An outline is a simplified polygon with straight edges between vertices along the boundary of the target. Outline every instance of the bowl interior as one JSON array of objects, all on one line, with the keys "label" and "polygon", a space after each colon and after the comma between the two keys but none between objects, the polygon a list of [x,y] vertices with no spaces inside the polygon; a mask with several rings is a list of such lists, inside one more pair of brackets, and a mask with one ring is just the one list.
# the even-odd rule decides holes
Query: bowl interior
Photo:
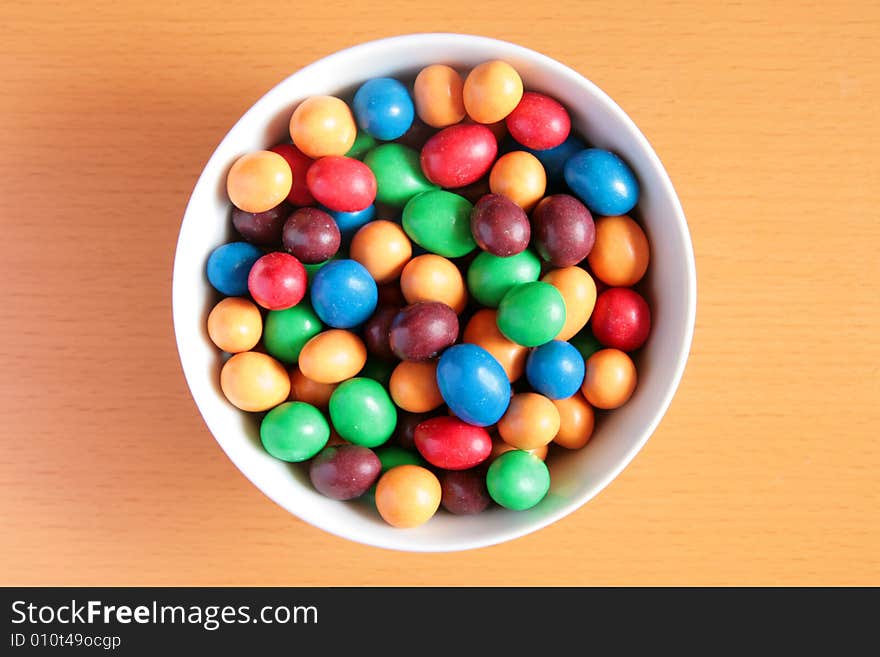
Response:
[{"label": "bowl interior", "polygon": [[[190,390],[212,434],[237,467],[272,500],[299,517],[327,531],[352,540],[388,548],[418,551],[448,551],[489,545],[530,533],[577,509],[610,482],[635,455],[659,423],[681,378],[691,340],[695,311],[695,280],[693,252],[682,209],[660,160],[630,119],[597,87],[564,65],[528,49],[488,38],[453,34],[420,34],[374,41],[331,55],[295,73],[266,94],[233,127],[210,158],[192,194],[181,227],[174,266],[173,287],[173,316],[181,361]],[[235,409],[225,399],[218,385],[222,358],[207,336],[206,317],[217,297],[203,273],[209,253],[217,246],[232,239],[229,202],[225,192],[226,172],[237,156],[288,139],[288,120],[295,106],[305,97],[316,94],[349,95],[364,79],[388,75],[411,81],[422,66],[442,62],[463,70],[490,59],[506,59],[520,72],[526,88],[552,94],[570,110],[574,130],[593,145],[616,151],[632,165],[642,185],[638,216],[651,242],[652,260],[646,280],[639,286],[652,307],[653,327],[649,340],[636,359],[640,381],[632,399],[625,406],[603,417],[591,441],[581,450],[555,454],[548,460],[553,478],[549,494],[537,507],[521,513],[497,508],[469,518],[440,513],[423,527],[403,531],[386,525],[366,502],[341,503],[322,496],[311,487],[304,467],[276,461],[263,450],[258,437],[258,418]]]}]

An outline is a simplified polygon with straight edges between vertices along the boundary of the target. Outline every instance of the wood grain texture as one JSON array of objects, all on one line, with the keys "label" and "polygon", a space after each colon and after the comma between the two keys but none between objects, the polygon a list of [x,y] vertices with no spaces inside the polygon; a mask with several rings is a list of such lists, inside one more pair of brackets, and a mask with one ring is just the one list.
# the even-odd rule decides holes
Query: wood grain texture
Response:
[{"label": "wood grain texture", "polygon": [[[552,3],[462,2],[311,3],[182,1],[142,3],[41,1],[0,4],[0,181],[0,259],[3,269],[0,357],[0,584],[173,585],[592,584],[880,584],[880,374],[878,107],[880,7],[876,2],[616,2],[561,0]],[[177,359],[170,314],[170,277],[177,230],[188,196],[203,165],[227,129],[262,93],[294,70],[337,49],[373,38],[417,31],[460,31],[504,38],[544,52],[587,75],[621,104],[654,144],[679,192],[692,229],[699,279],[698,318],[691,359],[678,394],[656,434],[623,474],[586,507],[541,532],[500,546],[455,555],[400,554],[353,544],[315,530],[268,501],[230,463],[206,430],[188,393]]]}]

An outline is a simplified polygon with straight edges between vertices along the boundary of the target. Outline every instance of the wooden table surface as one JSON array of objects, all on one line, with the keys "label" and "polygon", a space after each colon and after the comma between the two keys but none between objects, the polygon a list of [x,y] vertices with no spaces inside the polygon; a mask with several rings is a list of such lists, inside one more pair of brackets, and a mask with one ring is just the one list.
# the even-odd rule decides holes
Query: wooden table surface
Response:
[{"label": "wooden table surface", "polygon": [[[472,1],[357,3],[329,0],[317,3],[180,1],[129,2],[2,2],[0,53],[0,262],[3,268],[0,356],[0,585],[317,585],[880,584],[880,355],[878,290],[880,233],[880,67],[877,62],[880,7],[876,2],[592,2],[561,0],[548,4]],[[678,394],[657,432],[623,474],[587,506],[543,531],[500,546],[456,554],[420,555],[378,550],[332,537],[292,517],[251,486],[218,448],[198,414],[178,365],[170,312],[172,259],[179,223],[190,192],[207,158],[228,128],[266,90],[299,67],[343,47],[383,36],[420,31],[470,32],[515,41],[561,60],[589,77],[619,102],[652,141],[678,189],[692,230],[699,278],[698,318],[691,357]]]}]

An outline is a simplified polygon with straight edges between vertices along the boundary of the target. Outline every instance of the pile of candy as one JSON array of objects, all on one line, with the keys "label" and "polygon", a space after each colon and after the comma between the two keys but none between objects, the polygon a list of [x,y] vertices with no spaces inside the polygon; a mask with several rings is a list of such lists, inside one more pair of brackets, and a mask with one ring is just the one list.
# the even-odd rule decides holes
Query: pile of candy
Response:
[{"label": "pile of candy", "polygon": [[594,409],[611,410],[628,402],[636,385],[636,369],[629,354],[645,343],[651,324],[649,305],[632,287],[642,279],[649,264],[649,244],[639,224],[628,216],[637,203],[640,188],[632,171],[616,154],[588,146],[572,133],[567,108],[545,94],[525,90],[516,69],[501,60],[475,66],[465,77],[446,65],[423,68],[410,88],[394,78],[371,79],[362,84],[349,103],[333,96],[310,96],[297,106],[290,120],[291,142],[241,156],[230,168],[227,180],[233,225],[242,239],[216,248],[207,262],[208,281],[224,296],[207,318],[210,339],[229,356],[221,370],[221,388],[230,402],[243,411],[263,413],[259,434],[267,453],[286,462],[307,462],[311,482],[320,493],[340,501],[366,497],[391,526],[414,527],[430,519],[441,505],[454,514],[478,513],[494,502],[515,511],[531,508],[545,497],[551,474],[544,461],[551,443],[570,450],[584,447],[594,430]]}]

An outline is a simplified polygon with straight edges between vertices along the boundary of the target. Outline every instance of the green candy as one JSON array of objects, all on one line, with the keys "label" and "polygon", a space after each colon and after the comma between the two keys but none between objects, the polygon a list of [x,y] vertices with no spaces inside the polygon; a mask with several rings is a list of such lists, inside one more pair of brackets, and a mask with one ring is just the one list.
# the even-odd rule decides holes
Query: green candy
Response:
[{"label": "green candy", "polygon": [[387,387],[393,370],[395,366],[393,363],[375,358],[368,358],[364,367],[358,374],[358,376],[372,379]]},{"label": "green candy", "polygon": [[457,258],[467,254],[477,247],[470,228],[470,216],[473,206],[468,200],[461,196],[445,190],[435,190],[422,193],[410,199],[403,210],[402,219],[402,227],[409,237],[419,245],[429,251],[448,258]]},{"label": "green candy", "polygon": [[401,465],[416,465],[424,467],[428,464],[418,453],[393,445],[389,446],[384,446],[376,450],[375,453],[382,465],[381,471],[384,472],[394,467]]},{"label": "green candy", "polygon": [[326,264],[334,260],[347,257],[344,251],[340,250],[337,254],[327,260],[317,263],[308,264],[303,262],[303,265],[307,274],[307,283],[310,285],[315,274]]},{"label": "green candy", "polygon": [[555,287],[545,282],[535,281],[520,284],[510,289],[503,297],[498,307],[497,325],[502,334],[517,344],[528,347],[536,347],[553,340],[565,324],[566,312],[563,297]]},{"label": "green candy", "polygon": [[395,207],[402,207],[413,197],[422,192],[438,189],[422,174],[418,152],[401,144],[387,143],[376,147],[369,151],[363,161],[370,168],[377,180],[377,201]]},{"label": "green candy", "polygon": [[510,257],[500,257],[487,252],[480,253],[470,265],[467,274],[467,283],[469,291],[475,300],[484,306],[496,308],[506,293],[514,286],[523,283],[535,281],[539,278],[541,270],[541,262],[535,253],[528,249]]},{"label": "green candy", "polygon": [[362,130],[358,130],[356,136],[354,143],[345,156],[356,159],[362,159],[366,153],[375,147],[377,142],[372,136]]},{"label": "green candy", "polygon": [[493,500],[503,507],[514,510],[526,510],[536,505],[545,497],[550,485],[550,475],[546,464],[534,455],[521,450],[512,450],[503,454],[493,461],[488,470],[486,478],[487,489]]},{"label": "green candy", "polygon": [[295,306],[284,310],[268,312],[265,321],[263,336],[263,343],[269,354],[281,361],[287,363],[296,363],[300,352],[305,343],[320,332],[323,326],[320,320],[311,307],[309,303],[304,300]]},{"label": "green candy", "polygon": [[578,350],[585,361],[596,352],[604,348],[604,347],[595,337],[589,327],[586,327],[568,341]]},{"label": "green candy", "polygon": [[397,411],[385,388],[374,379],[358,377],[342,382],[331,395],[329,403],[329,411],[332,424],[342,438],[355,444],[371,448],[379,446],[388,440],[395,430],[397,419]]},{"label": "green candy", "polygon": [[283,403],[269,411],[263,419],[260,428],[261,442],[268,453],[278,459],[289,462],[299,462],[307,460],[320,452],[329,440],[330,432],[329,424],[321,412],[316,407],[303,402],[295,401]]}]

